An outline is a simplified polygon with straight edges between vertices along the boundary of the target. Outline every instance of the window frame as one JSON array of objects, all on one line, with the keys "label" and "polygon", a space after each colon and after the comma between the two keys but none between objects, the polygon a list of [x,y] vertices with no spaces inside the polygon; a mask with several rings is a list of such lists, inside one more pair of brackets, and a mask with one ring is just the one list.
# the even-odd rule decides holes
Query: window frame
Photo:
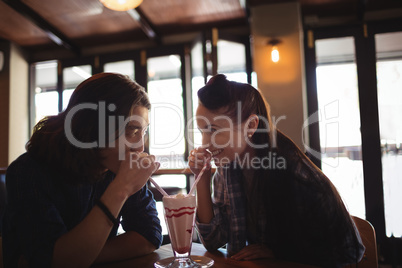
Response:
[{"label": "window frame", "polygon": [[[397,262],[401,263],[401,259],[396,260],[396,256],[391,255],[393,251],[398,252],[402,252],[402,239],[398,238],[387,238],[385,227],[384,201],[380,136],[377,94],[376,63],[375,34],[402,31],[402,19],[377,22],[368,22],[361,25],[312,28],[306,27],[304,31],[305,40],[304,41],[308,115],[314,114],[318,109],[316,74],[316,67],[315,40],[343,37],[352,36],[355,40],[356,61],[358,81],[362,145],[363,169],[366,215],[366,219],[375,227],[379,253],[379,259],[383,259],[386,263]],[[320,141],[318,124],[309,124],[309,133],[310,147],[315,151],[320,152]],[[321,167],[321,160],[314,158],[310,159],[319,167]]]}]

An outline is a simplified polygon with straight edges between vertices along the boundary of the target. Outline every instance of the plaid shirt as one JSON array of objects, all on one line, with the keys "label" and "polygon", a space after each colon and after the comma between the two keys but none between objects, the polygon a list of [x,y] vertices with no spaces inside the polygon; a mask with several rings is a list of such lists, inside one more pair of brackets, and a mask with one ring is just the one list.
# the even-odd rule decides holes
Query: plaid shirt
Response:
[{"label": "plaid shirt", "polygon": [[[32,267],[50,267],[53,253],[53,248],[57,239],[80,223],[93,207],[95,201],[99,199],[115,176],[111,171],[106,173],[104,179],[95,183],[68,184],[51,175],[44,166],[39,164],[26,153],[21,156],[8,167],[6,176],[7,194],[7,205],[3,223],[3,247],[5,267],[17,267],[17,262],[22,254]],[[122,228],[126,231],[136,231],[158,248],[161,244],[162,239],[160,222],[157,214],[155,202],[152,194],[145,185],[140,191],[128,198],[120,212]],[[109,237],[116,236],[119,225],[114,225]]]},{"label": "plaid shirt", "polygon": [[[241,174],[231,169],[225,168],[218,168],[213,178],[213,208],[215,216],[209,224],[205,224],[197,222],[196,226],[201,239],[205,247],[209,250],[214,250],[227,244],[227,249],[230,255],[234,254],[246,246],[248,241],[247,232],[247,218],[245,197],[243,188],[241,182]],[[265,225],[265,221],[261,221],[259,229],[263,230]],[[224,175],[230,171],[231,176],[226,176]],[[258,243],[263,241],[254,241]]]},{"label": "plaid shirt", "polygon": [[[320,256],[320,248],[328,249],[332,247],[327,242],[328,229],[325,223],[328,219],[330,224],[334,221],[345,223],[349,220],[336,218],[337,212],[335,207],[326,207],[334,197],[323,192],[321,187],[329,187],[331,183],[322,172],[318,170],[296,146],[293,142],[281,133],[279,132],[278,141],[279,146],[278,155],[285,157],[287,164],[286,170],[269,172],[271,177],[274,197],[267,196],[267,200],[271,200],[271,210],[277,213],[268,216],[265,212],[260,213],[256,229],[253,233],[247,226],[248,222],[247,217],[246,202],[241,169],[233,169],[233,163],[228,169],[218,168],[213,178],[213,192],[212,196],[214,217],[209,224],[200,223],[196,221],[197,228],[201,241],[208,250],[214,250],[227,244],[228,253],[232,255],[243,248],[248,244],[261,243],[272,245],[273,236],[280,240],[280,249],[272,248],[275,253],[286,259],[314,264],[319,264],[324,267],[341,267],[347,264],[357,262],[362,258],[365,250],[356,227],[352,221],[352,231],[344,237],[342,246],[332,251],[327,251]],[[286,202],[291,199],[288,203],[296,207],[297,214],[291,214],[286,211],[278,211],[275,207],[278,202]],[[305,240],[301,242],[295,240],[295,234],[305,232],[302,236]],[[271,226],[271,230],[266,228],[267,224]]]}]

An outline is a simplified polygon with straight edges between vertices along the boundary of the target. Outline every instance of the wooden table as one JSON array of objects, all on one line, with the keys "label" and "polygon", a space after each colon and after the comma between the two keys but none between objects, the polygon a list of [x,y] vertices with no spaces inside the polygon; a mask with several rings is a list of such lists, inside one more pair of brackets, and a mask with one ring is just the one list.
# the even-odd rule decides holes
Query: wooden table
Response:
[{"label": "wooden table", "polygon": [[[226,250],[222,249],[214,252],[209,252],[204,248],[202,244],[197,243],[193,243],[191,255],[207,256],[215,261],[213,267],[218,268],[234,268],[238,267],[249,268],[264,268],[268,267],[277,268],[312,268],[312,266],[305,265],[283,261],[270,259],[265,259],[250,261],[237,261],[233,260],[227,256]],[[163,259],[168,258],[173,256],[171,245],[169,244],[163,246],[154,252],[148,255],[123,261],[104,264],[95,266],[98,268],[153,268],[156,261]]]}]

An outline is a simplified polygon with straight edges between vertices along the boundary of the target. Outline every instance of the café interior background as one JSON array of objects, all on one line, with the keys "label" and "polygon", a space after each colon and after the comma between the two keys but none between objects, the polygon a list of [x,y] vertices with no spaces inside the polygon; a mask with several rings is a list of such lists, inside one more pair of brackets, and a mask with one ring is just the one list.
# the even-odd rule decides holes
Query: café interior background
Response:
[{"label": "caf\u00e9 interior background", "polygon": [[[126,11],[114,11],[106,8],[97,0],[1,0],[0,8],[0,167],[5,168],[22,152],[35,123],[44,116],[54,114],[63,110],[74,88],[83,80],[92,74],[104,71],[123,72],[147,88],[153,107],[147,149],[162,161],[163,173],[154,178],[165,187],[178,190],[188,187],[194,178],[190,174],[182,172],[189,151],[200,143],[200,136],[191,120],[197,105],[196,92],[212,74],[223,73],[233,80],[251,83],[262,92],[270,104],[276,125],[291,137],[331,179],[340,192],[351,214],[369,220],[376,229],[380,263],[396,265],[402,263],[402,210],[398,207],[402,202],[402,153],[400,149],[402,138],[402,9],[402,0],[304,0],[294,1],[272,0],[143,0],[137,8]],[[273,62],[271,54],[274,47],[278,50],[279,60]],[[0,178],[3,184],[5,175],[3,170]]]}]

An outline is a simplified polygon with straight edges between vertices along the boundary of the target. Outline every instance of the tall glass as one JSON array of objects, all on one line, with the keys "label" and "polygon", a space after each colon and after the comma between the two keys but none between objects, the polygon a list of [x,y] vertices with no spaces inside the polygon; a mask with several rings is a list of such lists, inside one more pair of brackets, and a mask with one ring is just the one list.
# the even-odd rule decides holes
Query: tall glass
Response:
[{"label": "tall glass", "polygon": [[189,195],[177,194],[179,195],[167,196],[163,196],[164,214],[174,255],[174,259],[170,263],[166,264],[159,262],[155,263],[155,267],[167,267],[171,268],[182,267],[204,267],[200,265],[192,260],[190,256],[191,250],[193,229],[196,213],[196,199],[194,195]]}]

